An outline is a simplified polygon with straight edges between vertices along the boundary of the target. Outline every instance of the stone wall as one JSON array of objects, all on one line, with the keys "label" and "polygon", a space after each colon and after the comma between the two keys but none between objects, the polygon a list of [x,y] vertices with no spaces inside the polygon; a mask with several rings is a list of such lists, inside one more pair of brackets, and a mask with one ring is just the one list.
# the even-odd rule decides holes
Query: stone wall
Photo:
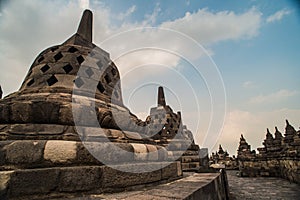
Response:
[{"label": "stone wall", "polygon": [[278,130],[276,126],[275,131],[275,135],[274,139],[268,128],[267,131],[266,138],[263,143],[264,147],[258,149],[259,153],[257,155],[255,151],[251,151],[251,148],[243,137],[241,137],[240,144],[238,152],[238,159],[240,174],[242,176],[264,176],[281,177],[293,182],[300,183],[300,131],[296,131],[286,120],[287,125],[286,125],[284,137]]}]

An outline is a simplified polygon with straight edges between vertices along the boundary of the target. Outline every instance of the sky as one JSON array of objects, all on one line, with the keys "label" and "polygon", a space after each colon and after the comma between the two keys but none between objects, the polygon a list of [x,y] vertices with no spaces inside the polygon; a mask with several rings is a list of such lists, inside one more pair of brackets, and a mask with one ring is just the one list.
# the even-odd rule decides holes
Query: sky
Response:
[{"label": "sky", "polygon": [[32,62],[40,52],[48,47],[62,43],[76,31],[83,9],[92,9],[94,16],[94,43],[108,52],[120,71],[124,104],[134,113],[142,119],[148,115],[151,107],[156,106],[157,86],[164,85],[167,104],[175,111],[182,111],[183,121],[193,133],[196,141],[201,147],[207,147],[211,151],[216,151],[220,143],[231,155],[236,153],[241,133],[254,149],[261,146],[268,127],[274,134],[276,125],[283,134],[286,118],[298,131],[300,124],[300,36],[300,7],[296,0],[277,0],[275,5],[268,0],[213,0],[180,0],[176,1],[166,0],[162,1],[114,0],[76,0],[70,1],[48,0],[40,1],[36,0],[8,1],[2,0],[0,4],[0,82],[5,96],[18,90]]}]

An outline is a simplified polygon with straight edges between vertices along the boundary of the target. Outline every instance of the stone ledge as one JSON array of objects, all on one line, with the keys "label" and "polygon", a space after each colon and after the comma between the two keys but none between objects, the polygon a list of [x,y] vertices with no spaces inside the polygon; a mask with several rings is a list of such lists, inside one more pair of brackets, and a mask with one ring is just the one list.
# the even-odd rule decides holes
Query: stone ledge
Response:
[{"label": "stone ledge", "polygon": [[[41,168],[39,169],[25,169],[10,171],[0,171],[0,199],[41,199],[50,196],[62,196],[88,194],[94,193],[99,194],[106,192],[116,192],[123,191],[127,188],[150,184],[158,184],[162,181],[165,181],[177,179],[181,177],[181,170],[180,165],[176,162],[169,165],[164,168],[153,171],[138,173],[132,173],[121,171],[105,166],[88,166],[66,167]],[[123,169],[125,170],[137,165],[140,168],[150,168],[157,165],[160,166],[166,164],[162,162],[160,163],[150,163],[128,164],[117,166],[119,169]]]},{"label": "stone ledge", "polygon": [[[103,199],[112,200],[130,200],[137,199],[174,200],[184,199],[188,200],[203,199],[228,199],[224,183],[222,177],[222,173],[184,173],[184,177],[180,179],[170,182],[158,185],[154,185],[146,187],[145,185],[141,185],[140,188],[134,188],[135,190],[126,191],[117,193],[111,193],[97,194],[97,193],[86,195],[82,194],[78,195],[71,195],[55,197],[50,197],[46,199],[51,200],[65,200],[69,199],[76,200],[82,199],[97,200]],[[38,198],[33,198],[35,200]]]},{"label": "stone ledge", "polygon": [[0,164],[1,162],[0,170],[10,170],[32,168],[43,168],[61,166],[92,165],[102,165],[101,161],[106,164],[121,164],[131,162],[137,163],[142,162],[155,162],[172,161],[170,156],[168,156],[168,152],[165,148],[158,145],[154,145],[131,143],[114,143],[92,142],[84,142],[57,140],[19,140],[15,141],[0,141]]}]

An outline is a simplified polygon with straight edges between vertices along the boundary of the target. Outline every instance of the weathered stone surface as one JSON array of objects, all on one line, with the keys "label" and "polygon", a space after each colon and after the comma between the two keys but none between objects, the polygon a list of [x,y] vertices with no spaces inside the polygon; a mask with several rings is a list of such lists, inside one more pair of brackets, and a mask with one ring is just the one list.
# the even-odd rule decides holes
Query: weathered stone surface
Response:
[{"label": "weathered stone surface", "polygon": [[199,162],[189,162],[190,168],[199,168],[200,164]]},{"label": "weathered stone surface", "polygon": [[98,188],[100,188],[101,184],[102,169],[98,167],[69,167],[67,168],[63,168],[60,172],[60,176],[59,180],[58,189],[61,192],[65,192],[84,191],[89,191]]},{"label": "weathered stone surface", "polygon": [[32,114],[31,103],[29,102],[25,103],[15,103],[11,105],[11,121],[17,123],[28,123],[32,121]]},{"label": "weathered stone surface", "polygon": [[0,104],[0,122],[6,123],[10,121],[9,107],[8,106],[4,104]]},{"label": "weathered stone surface", "polygon": [[133,149],[130,143],[108,143],[88,142],[84,142],[84,145],[89,152],[97,159],[103,163],[108,165],[109,164],[123,164],[125,163],[134,161],[134,153],[132,153]]},{"label": "weathered stone surface", "polygon": [[[141,173],[132,173],[124,172],[129,170],[125,168],[130,168],[133,166],[129,165],[124,165],[119,168],[123,170],[121,171],[108,167],[104,167],[103,172],[102,180],[103,184],[107,187],[117,187],[121,188],[130,186],[135,185],[158,181],[162,179],[160,170],[154,171],[148,170],[151,172]],[[142,168],[150,167],[155,167],[155,165],[160,165],[161,163],[142,164],[142,163],[138,164],[138,163],[134,165],[137,165]]]},{"label": "weathered stone surface", "polygon": [[159,157],[158,155],[158,151],[156,147],[157,146],[146,144],[147,149],[148,153],[148,160],[153,161],[158,161]]},{"label": "weathered stone surface", "polygon": [[0,166],[4,166],[6,163],[6,149],[5,147],[14,141],[0,141]]},{"label": "weathered stone surface", "polygon": [[116,138],[121,139],[125,138],[123,133],[121,132],[123,131],[117,130],[110,130],[111,136],[112,138]]},{"label": "weathered stone surface", "polygon": [[236,175],[237,171],[227,171],[229,186],[229,191],[230,199],[236,200],[243,199],[251,199],[255,200],[270,199],[296,200],[298,200],[300,194],[299,185],[296,184],[280,178],[268,177],[269,178],[261,177],[253,177],[241,178]]},{"label": "weathered stone surface", "polygon": [[7,162],[11,164],[34,163],[43,159],[43,150],[46,142],[44,141],[15,141],[5,147],[6,151],[6,158]]},{"label": "weathered stone surface", "polygon": [[147,199],[152,200],[156,199],[160,200],[183,199],[226,199],[226,193],[225,188],[222,182],[221,174],[217,173],[204,174],[204,173],[199,174],[195,174],[189,173],[187,176],[179,180],[173,181],[173,182],[151,187],[147,189],[143,188],[136,191],[127,191],[119,193],[110,194],[94,195],[87,195],[83,197],[94,199],[123,200],[133,200]]},{"label": "weathered stone surface", "polygon": [[181,163],[177,161],[176,164],[177,162],[177,176],[179,177],[183,175],[183,171]]},{"label": "weathered stone surface", "polygon": [[[107,136],[107,132],[110,132],[110,130],[97,128],[93,127],[80,127],[79,134],[81,135],[82,132],[83,136],[83,140],[86,141],[108,141]],[[78,130],[78,127],[77,128]]]},{"label": "weathered stone surface", "polygon": [[8,196],[11,197],[19,197],[23,195],[36,194],[44,194],[48,193],[57,187],[57,182],[59,174],[59,169],[57,168],[48,168],[44,169],[38,169],[18,170],[14,171],[14,172],[11,176],[9,183],[12,187],[9,188],[9,192]]},{"label": "weathered stone surface", "polygon": [[14,171],[0,171],[0,199],[6,199],[7,190],[8,190],[9,181],[13,172]]},{"label": "weathered stone surface", "polygon": [[26,134],[33,135],[59,135],[63,133],[65,129],[65,126],[61,125],[49,124],[15,124],[10,126],[9,132],[13,134],[26,135]]},{"label": "weathered stone surface", "polygon": [[[77,159],[76,159],[78,163],[84,164],[82,163],[89,164],[93,164],[102,165],[102,163],[94,157],[91,153],[83,144],[84,143],[77,143]],[[98,145],[100,144],[96,144],[94,145]]]},{"label": "weathered stone surface", "polygon": [[125,136],[130,139],[137,140],[141,140],[142,139],[141,135],[135,132],[124,131]]},{"label": "weathered stone surface", "polygon": [[185,156],[183,157],[182,158],[182,162],[186,162],[184,163],[189,162],[199,162],[200,160],[199,156]]},{"label": "weathered stone surface", "polygon": [[32,118],[33,122],[38,123],[58,123],[59,119],[58,121],[59,114],[58,116],[59,110],[59,105],[58,103],[50,102],[33,102],[32,105]]},{"label": "weathered stone surface", "polygon": [[60,123],[65,124],[75,125],[74,124],[74,123],[72,111],[72,104],[64,104],[66,105],[62,105],[60,106],[59,115],[59,119]]},{"label": "weathered stone surface", "polygon": [[165,160],[169,159],[168,158],[168,150],[167,152],[166,148],[162,147],[158,147],[158,157],[160,161]]},{"label": "weathered stone surface", "polygon": [[[178,166],[177,162],[173,162],[171,163],[165,167],[163,168],[162,169],[162,179],[168,179],[177,177],[180,172],[178,172],[179,168],[178,170]],[[181,171],[181,168],[180,169]]]},{"label": "weathered stone surface", "polygon": [[96,113],[95,108],[93,108],[89,106],[80,105],[74,104],[73,107],[73,113],[74,123],[78,126],[90,126],[95,127],[99,126],[99,122],[98,122]]},{"label": "weathered stone surface", "polygon": [[132,143],[131,145],[133,146],[134,150],[134,156],[135,160],[144,161],[146,161],[148,158],[148,153],[147,146],[144,144],[136,144]]},{"label": "weathered stone surface", "polygon": [[76,142],[72,141],[47,141],[44,152],[44,158],[45,160],[49,160],[54,163],[63,163],[68,161],[75,160],[76,158],[77,153],[77,149]]}]

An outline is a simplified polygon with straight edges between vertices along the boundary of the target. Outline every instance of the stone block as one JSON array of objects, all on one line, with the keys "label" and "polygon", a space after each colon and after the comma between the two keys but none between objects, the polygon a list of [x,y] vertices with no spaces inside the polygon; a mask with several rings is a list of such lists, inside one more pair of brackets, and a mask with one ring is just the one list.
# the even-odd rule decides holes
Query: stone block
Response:
[{"label": "stone block", "polygon": [[125,131],[124,132],[126,137],[133,140],[142,140],[142,138],[140,134],[135,132]]},{"label": "stone block", "polygon": [[74,102],[76,102],[76,104],[82,105],[90,107],[94,104],[94,99],[88,97],[80,96],[76,96],[76,99],[75,97]]},{"label": "stone block", "polygon": [[179,165],[176,163],[180,161],[176,161],[174,162],[173,162],[163,168],[162,169],[162,179],[170,179],[178,177],[178,174],[181,174],[181,166],[179,169],[178,166]]},{"label": "stone block", "polygon": [[189,164],[189,168],[199,168],[200,164],[199,162],[190,162]]},{"label": "stone block", "polygon": [[[84,106],[75,104],[71,106],[73,107],[72,108],[74,123],[78,126],[84,126],[99,127],[99,123],[97,117],[96,109],[88,106]],[[102,128],[102,123],[101,126]]]},{"label": "stone block", "polygon": [[174,156],[173,151],[168,151],[167,154],[168,152],[168,157],[173,157]]},{"label": "stone block", "polygon": [[80,143],[77,143],[77,161],[82,164],[93,164],[102,165],[102,163],[93,156],[89,151],[83,144],[83,143],[78,142]]},{"label": "stone block", "polygon": [[21,164],[26,163],[26,164],[38,162],[38,161],[42,160],[43,156],[43,150],[46,142],[44,141],[16,141],[12,143],[6,146],[5,145],[6,153],[6,159],[8,163],[15,164]]},{"label": "stone block", "polygon": [[7,164],[6,157],[6,146],[10,144],[12,141],[0,141],[0,166],[3,166]]},{"label": "stone block", "polygon": [[44,169],[37,169],[19,170],[15,171],[11,176],[9,183],[9,197],[19,197],[23,195],[42,194],[46,194],[52,191],[56,188],[57,188],[57,182],[59,174],[59,169],[57,168],[48,168]]},{"label": "stone block", "polygon": [[103,169],[102,183],[103,187],[108,188],[112,187],[115,188],[122,188],[134,185],[144,184],[147,183],[152,183],[161,180],[161,170],[157,170],[153,171],[146,169],[150,172],[139,173],[135,173],[125,172],[130,170],[133,166],[142,169],[154,167],[160,167],[155,165],[160,165],[160,163],[153,163],[149,164],[145,163],[137,163],[133,164],[130,164],[119,166],[117,168],[118,170],[105,166]]},{"label": "stone block", "polygon": [[180,157],[183,155],[191,156],[194,155],[198,155],[194,153],[193,154],[191,153],[187,153],[184,151],[171,151],[173,152],[173,156]]},{"label": "stone block", "polygon": [[76,142],[72,141],[47,141],[44,152],[44,159],[47,160],[48,160],[54,163],[64,163],[76,159],[77,151],[77,147]]},{"label": "stone block", "polygon": [[125,138],[123,133],[121,132],[123,131],[111,129],[110,131],[111,135],[112,138],[116,138],[121,139]]},{"label": "stone block", "polygon": [[7,196],[9,182],[12,174],[14,172],[12,171],[0,171],[0,199],[4,199],[5,200]]},{"label": "stone block", "polygon": [[111,112],[108,114],[104,115],[103,119],[101,121],[100,126],[103,128],[115,128],[117,129],[118,127],[115,122],[111,114]]},{"label": "stone block", "polygon": [[134,151],[134,156],[135,160],[140,161],[146,161],[148,158],[148,153],[147,146],[144,144],[139,144],[131,143],[132,147],[133,145]]},{"label": "stone block", "polygon": [[63,192],[72,192],[85,191],[89,191],[100,187],[101,185],[102,168],[98,166],[96,167],[85,167],[81,166],[83,167],[72,167],[62,168],[60,171],[60,175],[58,187],[58,191]]},{"label": "stone block", "polygon": [[159,161],[166,161],[168,158],[168,150],[167,152],[166,148],[162,147],[159,147],[158,150],[158,157]]},{"label": "stone block", "polygon": [[189,146],[188,144],[184,144],[183,142],[174,142],[170,143],[167,147],[167,149],[170,151],[174,151],[187,150]]},{"label": "stone block", "polygon": [[6,140],[8,136],[8,131],[10,127],[10,125],[4,124],[5,125],[0,125],[0,140]]},{"label": "stone block", "polygon": [[32,114],[31,103],[27,102],[29,103],[15,103],[11,105],[11,121],[17,123],[24,123],[31,122],[32,120]]},{"label": "stone block", "polygon": [[[99,128],[91,127],[82,127],[82,130],[79,130],[79,134],[83,133],[84,142],[85,141],[89,141],[93,142],[100,141],[109,141],[106,134],[108,131],[109,130]],[[78,128],[79,127],[75,128],[78,129]]]},{"label": "stone block", "polygon": [[70,104],[64,104],[66,105],[61,105],[59,111],[59,123],[67,125],[74,125],[73,115],[72,110],[72,105]]},{"label": "stone block", "polygon": [[0,121],[3,123],[8,123],[10,120],[9,107],[7,105],[1,104],[0,105]]},{"label": "stone block", "polygon": [[189,162],[199,162],[200,160],[199,156],[183,156],[182,158],[182,162],[186,163]]},{"label": "stone block", "polygon": [[15,125],[11,125],[11,127],[9,131],[11,133],[19,135],[59,135],[63,133],[65,129],[65,126],[61,125],[49,124],[13,124]]},{"label": "stone block", "polygon": [[183,174],[181,162],[177,162],[179,161],[175,162],[177,163],[177,176],[182,176]]},{"label": "stone block", "polygon": [[130,144],[132,143],[114,143],[114,145],[115,145],[121,149],[126,151],[127,152],[133,153],[130,155],[132,155],[132,159],[134,159],[134,149],[132,145]]},{"label": "stone block", "polygon": [[182,166],[182,170],[186,170],[189,169],[189,163],[182,163],[181,166]]},{"label": "stone block", "polygon": [[50,102],[46,102],[40,101],[42,102],[33,102],[32,105],[32,116],[33,122],[38,123],[46,123],[44,124],[51,123],[58,123],[59,115],[59,111],[60,107],[58,103]]},{"label": "stone block", "polygon": [[130,143],[116,143],[108,142],[110,143],[94,142],[85,142],[83,143],[85,147],[90,153],[92,155],[98,160],[102,163],[106,164],[107,165],[112,165],[121,164],[134,161],[134,157],[133,148]]},{"label": "stone block", "polygon": [[147,144],[146,145],[148,152],[148,160],[153,161],[158,161],[159,157],[158,155],[158,151],[156,147],[157,146]]}]

